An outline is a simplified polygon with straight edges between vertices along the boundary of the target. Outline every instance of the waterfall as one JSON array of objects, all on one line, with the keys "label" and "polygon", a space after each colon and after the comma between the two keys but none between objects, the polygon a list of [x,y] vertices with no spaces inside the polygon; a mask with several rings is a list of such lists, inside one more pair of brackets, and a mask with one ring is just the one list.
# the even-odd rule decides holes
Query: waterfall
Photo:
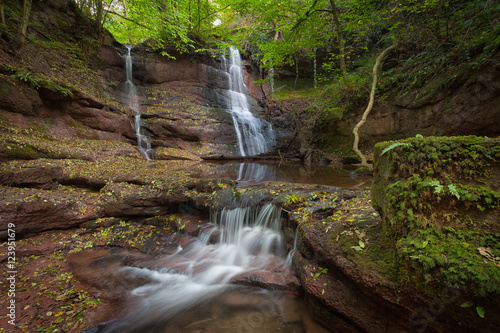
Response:
[{"label": "waterfall", "polygon": [[[281,231],[281,209],[271,204],[261,207],[244,205],[249,201],[243,198],[240,207],[234,208],[215,209],[211,212],[212,228],[201,228],[200,234],[196,240],[181,247],[173,254],[158,259],[156,270],[133,267],[125,267],[121,269],[122,274],[128,275],[128,279],[146,280],[151,282],[133,290],[132,294],[139,297],[142,301],[137,305],[135,314],[105,325],[100,332],[165,332],[162,328],[182,313],[196,306],[206,304],[226,292],[235,293],[242,289],[228,283],[239,276],[268,269],[270,267],[284,267],[285,247]],[[220,235],[218,244],[208,243],[214,233]],[[153,324],[157,330],[150,330]]]},{"label": "waterfall", "polygon": [[285,263],[285,267],[287,268],[291,268],[292,266],[293,256],[297,250],[298,239],[300,231],[300,225],[298,225],[295,231],[294,241],[292,249],[289,252],[286,258]]},{"label": "waterfall", "polygon": [[257,118],[251,113],[247,95],[248,89],[244,83],[241,58],[239,51],[231,46],[228,57],[228,61],[224,63],[226,72],[229,80],[229,89],[225,92],[229,107],[228,112],[231,114],[238,142],[238,148],[241,156],[256,155],[268,152],[275,146],[275,135],[271,125],[267,121]]},{"label": "waterfall", "polygon": [[135,116],[134,125],[136,133],[138,150],[148,161],[151,160],[151,155],[152,151],[151,144],[147,137],[144,133],[143,126],[143,122],[141,116],[139,101],[139,93],[138,89],[133,82],[133,66],[131,54],[131,51],[133,47],[132,45],[127,45],[127,54],[125,55],[126,75],[125,91],[126,101],[126,105],[135,112]]}]

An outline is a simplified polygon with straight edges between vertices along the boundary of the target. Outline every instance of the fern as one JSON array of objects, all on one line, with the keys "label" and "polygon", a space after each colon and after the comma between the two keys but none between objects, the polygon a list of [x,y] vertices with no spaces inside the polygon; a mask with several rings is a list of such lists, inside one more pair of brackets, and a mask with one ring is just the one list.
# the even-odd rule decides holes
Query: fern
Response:
[{"label": "fern", "polygon": [[411,144],[410,143],[396,142],[395,142],[383,149],[380,155],[381,156],[385,154],[387,152],[399,146],[411,146]]},{"label": "fern", "polygon": [[456,199],[460,199],[460,194],[459,194],[457,189],[455,185],[451,184],[450,184],[447,186],[449,191],[451,191],[449,192],[458,198]]}]

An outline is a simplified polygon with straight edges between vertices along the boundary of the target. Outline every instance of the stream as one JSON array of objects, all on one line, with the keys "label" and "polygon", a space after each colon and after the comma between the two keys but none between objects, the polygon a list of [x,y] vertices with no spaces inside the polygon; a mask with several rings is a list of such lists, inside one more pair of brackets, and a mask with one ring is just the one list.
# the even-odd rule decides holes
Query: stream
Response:
[{"label": "stream", "polygon": [[[282,216],[281,209],[273,204],[259,205],[259,201],[246,196],[253,195],[249,193],[233,199],[231,204],[211,211],[209,221],[201,226],[198,237],[175,237],[164,240],[165,255],[153,258],[145,257],[135,261],[135,264],[108,264],[116,259],[117,254],[111,251],[97,257],[81,267],[93,267],[92,275],[96,279],[106,277],[104,283],[120,284],[129,296],[119,319],[98,325],[85,333],[112,332],[204,332],[208,333],[237,332],[329,332],[313,319],[306,304],[298,295],[298,286],[290,283],[294,278],[290,268],[281,224]],[[264,181],[281,181],[322,184],[327,188],[366,186],[367,180],[349,178],[350,170],[338,169],[325,166],[308,166],[292,163],[242,163],[238,162],[212,163],[203,162],[195,168],[202,171],[193,176],[203,178],[231,178],[237,181],[239,186],[257,186]],[[86,255],[92,257],[92,249],[78,253],[76,261],[83,260]]]},{"label": "stream", "polygon": [[[131,263],[122,258],[135,254],[119,254],[113,249],[99,253],[88,250],[82,251],[72,257],[75,269],[85,273],[89,279],[114,289],[118,285],[127,296],[116,319],[88,329],[86,333],[140,332],[145,333],[176,332],[203,332],[207,333],[238,332],[329,332],[314,320],[304,302],[298,295],[299,283],[291,270],[282,229],[282,209],[272,203],[264,205],[254,199],[251,192],[232,198],[228,206],[211,208],[209,221],[200,225],[197,237],[178,235],[163,240],[164,254],[153,258],[145,256]],[[319,184],[331,190],[341,187],[369,187],[368,180],[349,178],[349,170],[295,163],[263,162],[234,162],[202,162],[186,169],[193,177],[203,179],[225,178],[234,179],[239,187],[258,186],[267,181],[278,181],[307,184]],[[225,99],[226,109],[233,119],[240,156],[256,155],[269,151],[275,144],[275,135],[271,125],[264,120],[254,116],[250,110],[243,78],[240,53],[232,47],[228,55],[223,57],[223,69],[229,83]],[[127,47],[126,57],[127,87],[126,94],[131,108],[136,111],[135,124],[139,151],[150,161],[151,146],[143,131],[139,107],[135,98],[138,94],[132,79],[131,47]]]},{"label": "stream", "polygon": [[237,181],[239,186],[257,186],[268,181],[275,181],[314,185],[343,188],[362,188],[371,186],[371,178],[362,177],[358,178],[349,175],[357,168],[353,167],[334,167],[327,165],[309,165],[299,162],[277,162],[279,161],[251,162],[228,161],[220,162],[213,161],[211,162],[204,162],[199,165],[192,166],[193,173],[192,177],[203,179],[224,178],[232,179]]},{"label": "stream", "polygon": [[[111,264],[114,254],[110,252],[87,264],[94,269],[92,273],[96,278],[107,276],[106,281],[117,280],[129,293],[129,299],[125,308],[126,315],[120,319],[98,325],[86,333],[107,332],[276,332],[328,332],[314,321],[304,303],[288,286],[288,279],[293,278],[288,264],[284,238],[281,229],[281,208],[272,204],[258,205],[260,200],[252,200],[251,193],[233,199],[233,203],[228,207],[213,209],[210,214],[210,222],[203,225],[197,238],[187,239],[181,237],[165,242],[165,248],[170,250],[168,254],[151,259],[144,258],[147,267],[139,267],[143,263],[140,259],[137,266]],[[93,254],[89,250],[81,252],[72,258],[73,263]],[[267,288],[254,287],[252,280],[264,284]]]}]

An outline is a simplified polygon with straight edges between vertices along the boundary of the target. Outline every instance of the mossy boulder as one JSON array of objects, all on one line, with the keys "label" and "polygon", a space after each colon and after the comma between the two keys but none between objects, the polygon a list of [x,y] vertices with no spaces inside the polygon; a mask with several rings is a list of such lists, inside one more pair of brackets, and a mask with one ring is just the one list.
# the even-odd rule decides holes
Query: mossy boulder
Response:
[{"label": "mossy boulder", "polygon": [[418,137],[394,142],[383,142],[376,145],[374,153],[374,177],[371,191],[374,208],[382,215],[384,235],[394,252],[398,262],[400,282],[416,285],[431,296],[446,288],[457,288],[465,299],[474,299],[475,308],[486,309],[493,318],[498,311],[500,285],[500,140],[473,136],[459,137]]}]

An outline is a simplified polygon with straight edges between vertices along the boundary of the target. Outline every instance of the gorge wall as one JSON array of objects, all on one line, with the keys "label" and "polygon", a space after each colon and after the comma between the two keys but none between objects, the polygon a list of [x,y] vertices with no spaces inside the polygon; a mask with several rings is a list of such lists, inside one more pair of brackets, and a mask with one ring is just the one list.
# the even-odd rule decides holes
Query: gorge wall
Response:
[{"label": "gorge wall", "polygon": [[[18,36],[8,31],[2,32],[0,40],[0,104],[3,139],[0,145],[0,158],[7,159],[43,157],[41,143],[13,142],[6,143],[9,131],[32,131],[53,137],[68,138],[78,138],[84,140],[109,140],[135,145],[134,111],[125,106],[125,46],[115,41],[109,33],[105,32],[101,35],[97,32],[94,24],[80,14],[71,1],[48,1],[43,3],[34,2],[32,10],[32,21],[28,33],[29,43],[19,44]],[[139,100],[145,131],[160,159],[200,159],[202,155],[217,154],[231,155],[235,153],[236,137],[231,117],[225,109],[221,91],[228,88],[228,79],[221,71],[221,56],[214,57],[206,53],[191,52],[180,54],[174,50],[167,50],[170,56],[163,56],[161,50],[155,50],[139,45],[132,50],[133,66],[133,81],[139,88]],[[259,98],[262,91],[252,83],[255,79],[244,69],[246,83],[254,97]],[[253,98],[249,98],[252,112],[257,116],[262,116],[263,109]],[[280,137],[293,135],[293,129],[283,129]],[[27,145],[38,153],[26,152]],[[21,6],[20,2],[13,1],[13,6]]]}]

